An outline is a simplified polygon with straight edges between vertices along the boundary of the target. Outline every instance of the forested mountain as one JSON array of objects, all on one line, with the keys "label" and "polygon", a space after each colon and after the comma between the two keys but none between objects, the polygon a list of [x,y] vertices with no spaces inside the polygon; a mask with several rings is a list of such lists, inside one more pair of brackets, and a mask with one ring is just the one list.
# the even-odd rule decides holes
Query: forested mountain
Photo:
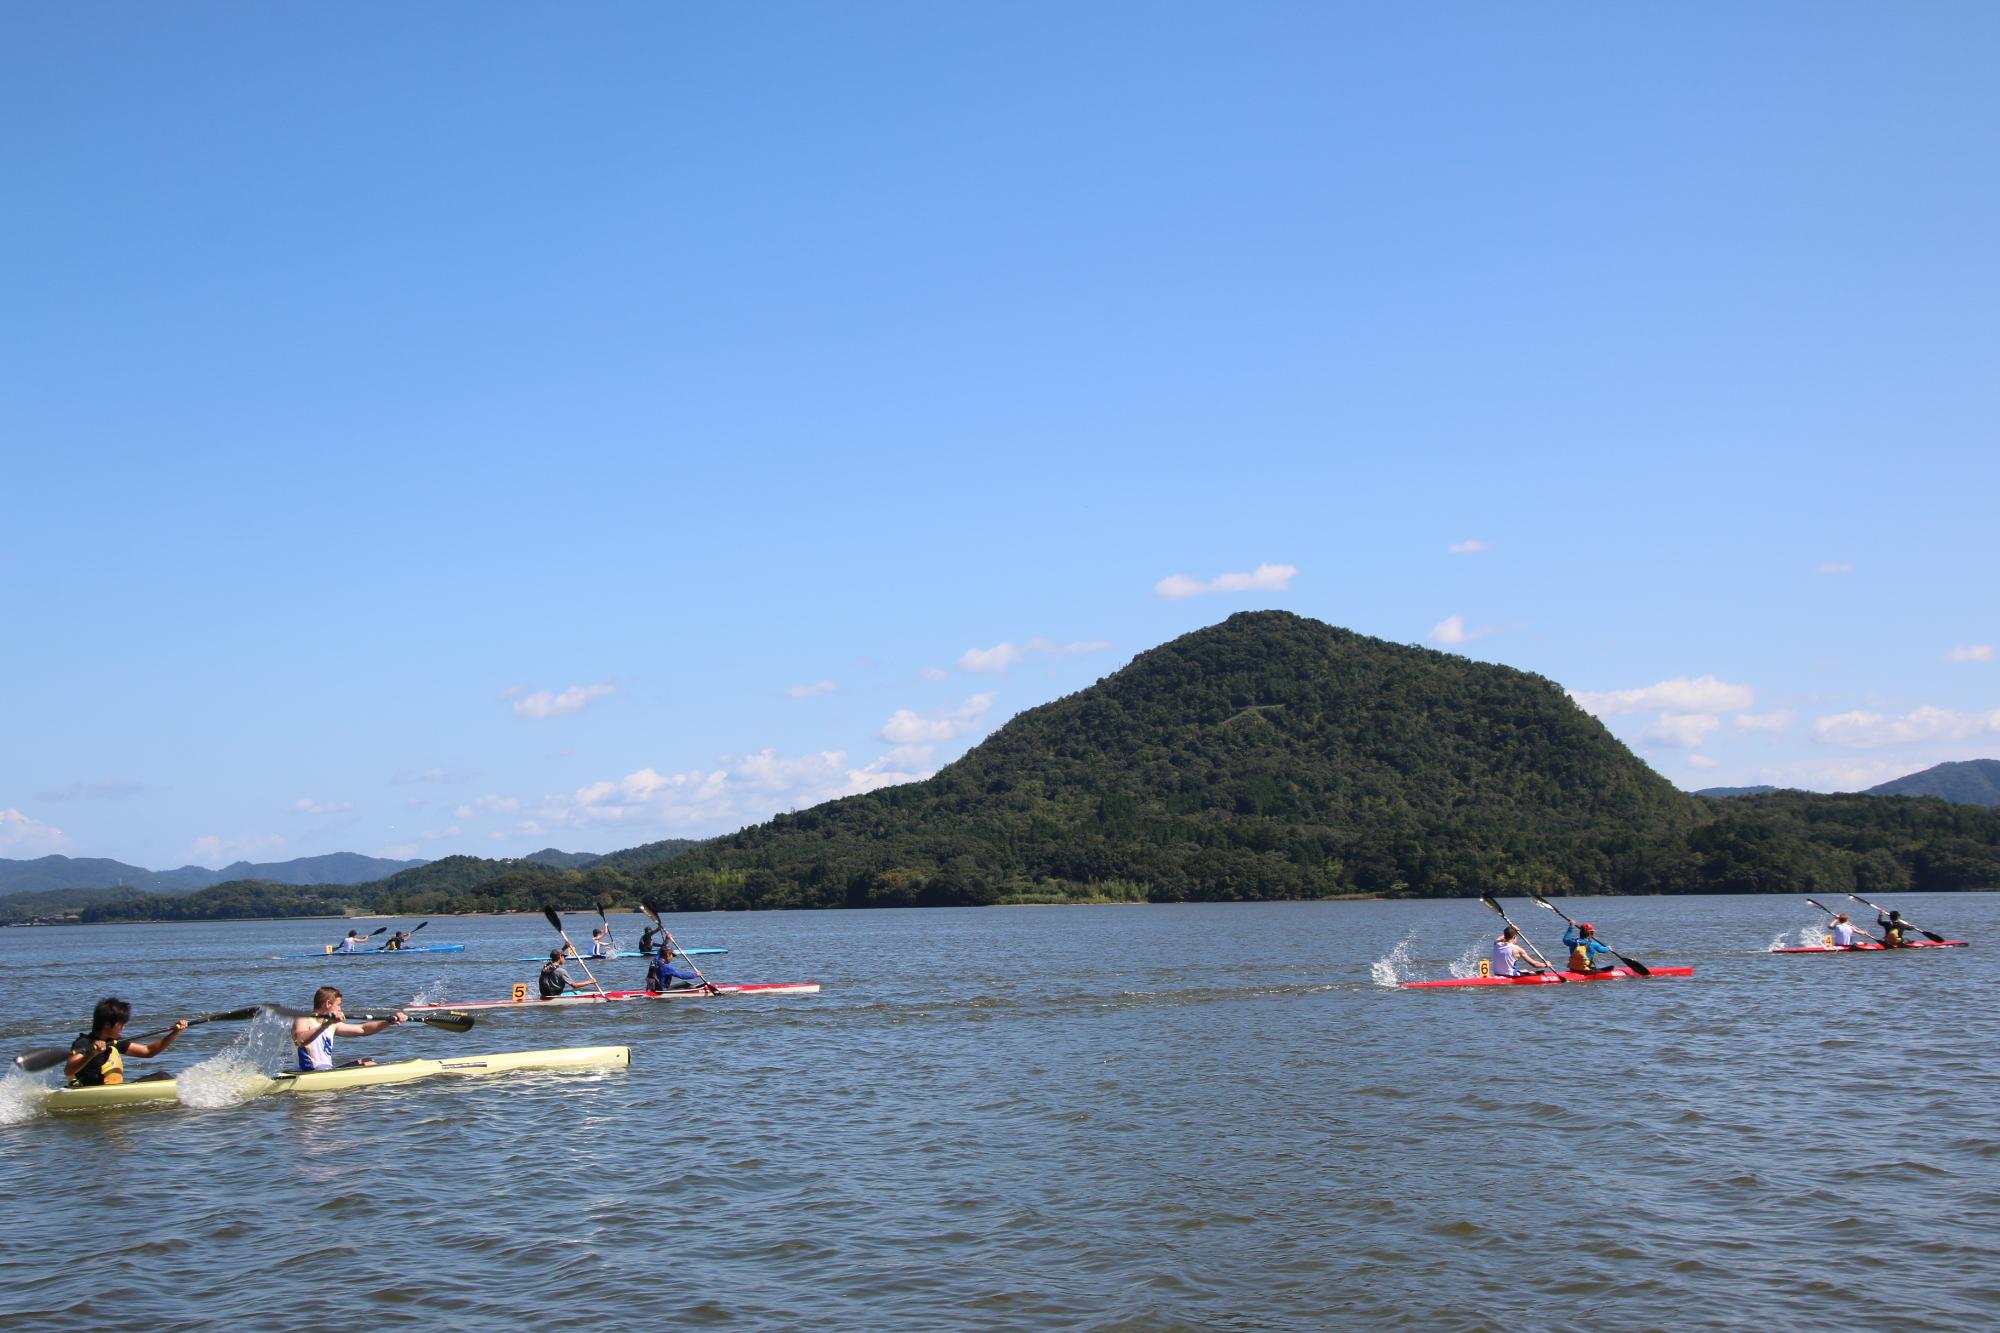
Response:
[{"label": "forested mountain", "polygon": [[[1963,804],[1780,791],[1715,800],[1681,793],[1630,752],[1547,678],[1363,636],[1284,612],[1245,613],[1147,652],[1091,688],[1019,715],[931,779],[827,803],[704,843],[668,840],[568,866],[451,856],[364,886],[296,891],[315,907],[414,914],[554,906],[567,911],[651,901],[662,910],[1109,900],[1172,901],[1498,893],[1825,892],[1961,888],[2000,885],[2000,812]],[[276,885],[226,884],[188,898],[97,903],[86,919],[274,913],[286,899]]]},{"label": "forested mountain", "polygon": [[1863,794],[1873,796],[1929,796],[1956,803],[2000,808],[2000,760],[1982,759],[1969,761],[1941,763],[1931,768],[1869,788]]},{"label": "forested mountain", "polygon": [[1693,792],[1695,796],[1710,798],[1729,798],[1772,793],[1783,789],[1768,785],[1738,787],[1718,787],[1699,789]]},{"label": "forested mountain", "polygon": [[73,858],[55,854],[31,860],[0,860],[0,894],[125,887],[154,894],[190,892],[227,881],[252,879],[272,883],[298,885],[369,883],[411,866],[423,865],[422,861],[379,858],[344,852],[274,863],[237,862],[218,870],[189,865],[166,871],[155,871],[103,858]]}]

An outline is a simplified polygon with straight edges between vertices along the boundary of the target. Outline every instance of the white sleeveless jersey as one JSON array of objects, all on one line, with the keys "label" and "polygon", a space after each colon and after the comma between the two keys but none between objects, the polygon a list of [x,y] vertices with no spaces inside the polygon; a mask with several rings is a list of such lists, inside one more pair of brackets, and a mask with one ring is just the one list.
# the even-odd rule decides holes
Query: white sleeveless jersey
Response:
[{"label": "white sleeveless jersey", "polygon": [[1847,947],[1852,945],[1854,941],[1854,929],[1851,923],[1835,923],[1832,930],[1835,947]]},{"label": "white sleeveless jersey", "polygon": [[1517,975],[1512,941],[1496,941],[1492,953],[1492,963],[1491,970],[1493,975],[1510,977]]},{"label": "white sleeveless jersey", "polygon": [[298,1048],[298,1066],[301,1072],[332,1069],[333,1065],[332,1053],[333,1027],[328,1027],[317,1035],[313,1040]]}]

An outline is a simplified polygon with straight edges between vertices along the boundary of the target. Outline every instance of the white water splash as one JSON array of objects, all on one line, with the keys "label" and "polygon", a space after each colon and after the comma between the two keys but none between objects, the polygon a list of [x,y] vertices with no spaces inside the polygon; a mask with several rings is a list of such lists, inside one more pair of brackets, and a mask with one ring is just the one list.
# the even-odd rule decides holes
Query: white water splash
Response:
[{"label": "white water splash", "polygon": [[1817,948],[1827,945],[1831,929],[1825,921],[1816,921],[1798,929],[1795,934],[1781,931],[1774,938],[1769,948],[1773,950],[1784,948]]},{"label": "white water splash", "polygon": [[43,1079],[10,1066],[4,1078],[0,1078],[0,1127],[23,1122],[41,1113],[43,1099],[49,1090]]},{"label": "white water splash", "polygon": [[1487,940],[1483,937],[1466,948],[1450,965],[1448,970],[1451,977],[1459,979],[1467,979],[1477,974],[1479,960],[1488,954],[1490,946]]},{"label": "white water splash", "polygon": [[1387,955],[1371,963],[1371,981],[1378,986],[1393,988],[1401,985],[1404,970],[1411,964],[1410,946],[1414,936],[1401,940]]},{"label": "white water splash", "polygon": [[252,1022],[220,1053],[179,1072],[176,1078],[177,1099],[185,1106],[208,1109],[238,1105],[266,1090],[269,1073],[283,1067],[291,1051],[290,1021],[267,1012]]}]

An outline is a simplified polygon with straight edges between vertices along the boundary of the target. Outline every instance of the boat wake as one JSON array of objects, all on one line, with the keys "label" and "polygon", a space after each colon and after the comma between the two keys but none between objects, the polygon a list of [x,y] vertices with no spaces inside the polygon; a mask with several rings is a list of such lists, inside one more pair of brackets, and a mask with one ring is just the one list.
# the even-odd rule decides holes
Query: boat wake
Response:
[{"label": "boat wake", "polygon": [[1482,936],[1459,955],[1450,965],[1448,971],[1450,976],[1457,979],[1467,979],[1476,975],[1479,960],[1488,947],[1486,939]]},{"label": "boat wake", "polygon": [[1802,948],[1817,947],[1824,944],[1829,933],[1825,921],[1816,921],[1798,929],[1795,934],[1781,931],[1772,940],[1768,950],[1797,947]]},{"label": "boat wake", "polygon": [[42,1080],[17,1068],[10,1067],[4,1077],[0,1079],[0,1126],[18,1124],[39,1114],[42,1096],[49,1090]]},{"label": "boat wake", "polygon": [[1375,985],[1388,988],[1395,988],[1400,986],[1411,963],[1410,947],[1414,936],[1403,938],[1387,955],[1371,963],[1371,980]]},{"label": "boat wake", "polygon": [[181,1105],[210,1109],[239,1105],[262,1090],[270,1071],[284,1067],[291,1050],[289,1021],[267,1013],[256,1019],[220,1053],[179,1072],[176,1077],[176,1096]]}]

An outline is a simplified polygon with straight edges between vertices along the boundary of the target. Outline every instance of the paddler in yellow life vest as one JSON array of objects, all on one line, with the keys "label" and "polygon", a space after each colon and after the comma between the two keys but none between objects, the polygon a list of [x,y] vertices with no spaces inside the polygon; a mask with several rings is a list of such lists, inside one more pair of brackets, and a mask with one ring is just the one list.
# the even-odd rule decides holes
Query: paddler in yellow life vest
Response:
[{"label": "paddler in yellow life vest", "polygon": [[[1587,974],[1596,971],[1607,971],[1617,967],[1615,957],[1608,948],[1595,938],[1593,924],[1586,922],[1574,924],[1563,936],[1563,942],[1570,950],[1567,962],[1568,970],[1575,973]],[[1597,955],[1604,955],[1605,961],[1600,965],[1594,961]]]},{"label": "paddler in yellow life vest", "polygon": [[1886,917],[1878,915],[1877,926],[1882,933],[1880,941],[1883,948],[1895,948],[1908,947],[1904,935],[1908,927],[1901,917],[1899,910],[1891,910]]},{"label": "paddler in yellow life vest", "polygon": [[159,1039],[148,1044],[125,1039],[122,1034],[131,1013],[130,1004],[116,997],[105,997],[95,1006],[91,1032],[77,1035],[64,1067],[67,1084],[73,1087],[87,1087],[122,1084],[126,1082],[122,1057],[151,1058],[162,1054],[188,1025],[185,1020],[178,1021]]},{"label": "paddler in yellow life vest", "polygon": [[383,951],[388,952],[400,951],[407,947],[412,937],[412,932],[397,931],[393,934],[389,940],[383,947]]}]

